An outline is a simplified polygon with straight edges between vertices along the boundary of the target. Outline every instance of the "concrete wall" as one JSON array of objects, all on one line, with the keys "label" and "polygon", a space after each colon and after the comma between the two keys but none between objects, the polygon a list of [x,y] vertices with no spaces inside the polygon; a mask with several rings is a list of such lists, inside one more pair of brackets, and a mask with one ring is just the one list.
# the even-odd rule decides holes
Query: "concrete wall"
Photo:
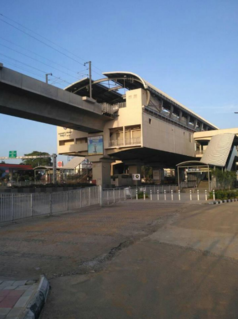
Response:
[{"label": "concrete wall", "polygon": [[143,112],[143,119],[142,123],[143,131],[143,146],[154,149],[190,156],[194,156],[195,152],[195,142],[193,138],[193,133],[185,129],[168,122],[164,121],[159,118],[153,117],[149,114]]},{"label": "concrete wall", "polygon": [[[81,152],[79,156],[87,156],[87,143],[77,144],[77,139],[84,138],[88,138],[89,136],[93,136],[102,135],[104,138],[104,146],[105,150],[104,155],[107,155],[107,150],[111,148],[109,143],[110,139],[110,129],[122,127],[125,131],[125,127],[135,125],[141,125],[142,121],[142,105],[146,104],[146,99],[147,95],[145,90],[139,89],[135,90],[126,92],[126,108],[119,108],[118,115],[115,120],[112,120],[105,123],[103,132],[92,134],[87,133],[64,128],[62,127],[57,127],[57,150],[59,154],[64,154],[72,152]],[[65,145],[60,145],[61,141],[66,141]],[[142,138],[141,140],[141,146],[143,143]],[[125,145],[121,145],[122,148]]]}]

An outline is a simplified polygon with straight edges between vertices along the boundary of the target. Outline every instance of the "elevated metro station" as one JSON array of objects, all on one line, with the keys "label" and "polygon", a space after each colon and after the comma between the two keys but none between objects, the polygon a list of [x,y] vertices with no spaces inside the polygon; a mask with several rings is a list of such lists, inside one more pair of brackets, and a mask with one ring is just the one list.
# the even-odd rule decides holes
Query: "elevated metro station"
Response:
[{"label": "elevated metro station", "polygon": [[0,113],[50,124],[57,126],[57,137],[58,153],[73,156],[86,157],[92,164],[92,177],[98,185],[111,186],[111,177],[118,176],[118,182],[113,185],[128,185],[131,174],[139,174],[143,165],[152,167],[154,180],[158,184],[164,181],[164,173],[176,170],[182,173],[177,179],[183,182],[186,168],[182,170],[178,169],[187,164],[187,172],[191,172],[195,169],[198,162],[203,166],[201,173],[205,173],[203,168],[208,165],[208,170],[218,167],[223,170],[236,170],[237,157],[238,129],[220,130],[214,125],[155,87],[134,73],[128,72],[104,72],[104,78],[96,81],[86,78],[72,84],[63,90],[5,67],[0,62]]},{"label": "elevated metro station", "polygon": [[[127,173],[131,174],[140,173],[142,165],[151,166],[157,173],[157,183],[163,180],[164,169],[175,169],[180,162],[199,161],[216,166],[224,167],[228,169],[234,169],[236,154],[237,130],[223,132],[216,126],[192,111],[168,95],[158,89],[134,73],[128,72],[106,72],[103,79],[92,81],[92,96],[91,103],[97,103],[102,105],[102,114],[110,119],[105,122],[103,130],[96,133],[78,131],[64,127],[57,127],[57,133],[58,153],[73,156],[85,156],[93,163],[93,180],[108,187],[111,183],[110,175]],[[66,91],[79,95],[84,99],[89,99],[90,93],[90,79],[85,78],[65,88]],[[222,154],[223,159],[217,162],[217,158]],[[220,133],[223,137],[222,142],[220,137],[216,138]],[[229,155],[232,147],[232,156]],[[223,151],[226,145],[226,152]],[[229,157],[229,166],[227,162]]]}]

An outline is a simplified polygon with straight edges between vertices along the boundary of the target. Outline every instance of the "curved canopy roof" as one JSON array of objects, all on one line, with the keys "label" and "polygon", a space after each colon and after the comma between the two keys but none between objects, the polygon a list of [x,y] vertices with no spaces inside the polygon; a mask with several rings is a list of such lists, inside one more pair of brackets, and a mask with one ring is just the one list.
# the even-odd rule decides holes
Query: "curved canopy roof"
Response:
[{"label": "curved canopy roof", "polygon": [[173,104],[177,105],[177,106],[201,121],[206,123],[211,127],[214,129],[218,129],[218,127],[214,125],[200,116],[189,109],[179,102],[168,95],[151,84],[147,81],[141,78],[141,77],[134,73],[121,71],[116,71],[114,72],[108,72],[102,73],[106,76],[111,80],[113,80],[113,81],[121,84],[125,87],[130,90],[132,89],[141,88],[148,90],[152,93],[161,97],[162,98],[167,100]]},{"label": "curved canopy roof", "polygon": [[[131,90],[141,88],[149,91],[153,94],[167,101],[181,110],[202,122],[206,124],[212,129],[218,129],[218,127],[214,125],[197,114],[192,111],[176,100],[171,97],[148,82],[135,73],[124,71],[116,71],[114,72],[104,72],[105,78],[94,81],[92,79],[92,97],[99,103],[104,103],[115,104],[121,102],[123,102],[125,98],[123,94],[117,92],[119,89],[124,88]],[[87,77],[72,84],[64,89],[68,91],[76,94],[82,96],[89,96],[89,80]],[[102,85],[103,82],[109,83],[109,81],[115,83],[114,88],[109,85]]]}]

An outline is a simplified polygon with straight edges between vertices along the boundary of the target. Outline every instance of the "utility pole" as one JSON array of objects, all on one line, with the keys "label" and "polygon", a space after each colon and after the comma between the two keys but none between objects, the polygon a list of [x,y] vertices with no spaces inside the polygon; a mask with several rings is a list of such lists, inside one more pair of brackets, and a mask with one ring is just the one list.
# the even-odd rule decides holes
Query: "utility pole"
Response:
[{"label": "utility pole", "polygon": [[89,94],[91,99],[92,97],[92,82],[91,67],[91,61],[87,61],[89,62],[85,62],[84,65],[85,66],[87,64],[89,64]]},{"label": "utility pole", "polygon": [[54,74],[50,73],[48,73],[44,76],[46,76],[46,84],[48,84],[48,76],[51,75],[52,76]]}]

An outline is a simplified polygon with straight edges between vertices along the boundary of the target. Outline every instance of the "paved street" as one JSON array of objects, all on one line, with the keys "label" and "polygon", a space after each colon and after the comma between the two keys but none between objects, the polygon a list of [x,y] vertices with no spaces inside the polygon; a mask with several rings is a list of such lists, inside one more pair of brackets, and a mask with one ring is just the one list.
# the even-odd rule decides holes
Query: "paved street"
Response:
[{"label": "paved street", "polygon": [[2,276],[11,276],[15,278],[34,279],[42,273],[50,280],[52,290],[42,315],[42,319],[59,318],[160,318],[165,319],[170,318],[202,318],[238,318],[238,312],[238,237],[238,202],[220,205],[144,202],[128,202],[108,207],[84,210],[77,213],[61,215],[54,217],[41,217],[6,225],[0,228],[1,257],[0,268]]}]

